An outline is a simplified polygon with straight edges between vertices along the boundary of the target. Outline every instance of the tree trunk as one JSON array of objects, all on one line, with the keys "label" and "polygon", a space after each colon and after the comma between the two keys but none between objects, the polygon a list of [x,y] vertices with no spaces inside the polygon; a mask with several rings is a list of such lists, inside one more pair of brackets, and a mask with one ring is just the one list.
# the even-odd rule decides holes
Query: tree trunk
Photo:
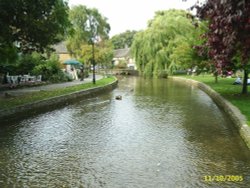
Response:
[{"label": "tree trunk", "polygon": [[95,51],[94,40],[92,43],[92,57],[93,71],[93,84],[96,84],[96,80],[95,69],[95,64],[96,66],[95,61]]},{"label": "tree trunk", "polygon": [[215,83],[218,83],[218,74],[216,74],[215,77]]},{"label": "tree trunk", "polygon": [[248,74],[248,70],[246,69],[244,69],[243,85],[242,88],[242,94],[244,94],[244,95],[248,93],[247,88],[247,84]]},{"label": "tree trunk", "polygon": [[215,79],[215,83],[218,83],[218,70],[215,70],[214,75]]}]

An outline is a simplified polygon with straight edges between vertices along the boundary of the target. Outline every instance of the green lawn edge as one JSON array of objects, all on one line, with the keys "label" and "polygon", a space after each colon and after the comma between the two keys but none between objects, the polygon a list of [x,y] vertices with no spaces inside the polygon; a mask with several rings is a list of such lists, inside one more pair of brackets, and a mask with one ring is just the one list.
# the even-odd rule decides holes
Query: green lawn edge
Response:
[{"label": "green lawn edge", "polygon": [[92,82],[80,84],[80,85],[66,87],[49,91],[40,91],[31,93],[27,93],[23,95],[9,98],[0,98],[0,110],[3,110],[12,108],[31,103],[36,102],[42,100],[44,100],[58,96],[69,94],[79,91],[96,88],[99,87],[107,85],[115,81],[116,77],[111,76],[113,77],[109,77],[101,79],[96,81],[96,84],[93,84]]},{"label": "green lawn edge", "polygon": [[215,83],[215,77],[211,75],[202,75],[196,76],[182,75],[177,77],[183,77],[183,78],[195,80],[203,83],[209,86],[223,97],[230,102],[240,110],[242,114],[246,117],[248,126],[250,126],[250,86],[248,86],[249,95],[241,95],[242,85],[233,85],[234,82],[236,78],[226,78],[218,77],[218,83]]}]

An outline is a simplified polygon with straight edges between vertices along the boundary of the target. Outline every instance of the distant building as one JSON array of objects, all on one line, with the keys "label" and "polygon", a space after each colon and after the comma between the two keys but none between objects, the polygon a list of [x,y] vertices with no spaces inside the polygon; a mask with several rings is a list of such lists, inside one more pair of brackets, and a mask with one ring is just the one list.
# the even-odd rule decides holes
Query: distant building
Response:
[{"label": "distant building", "polygon": [[[62,64],[67,60],[73,59],[72,58],[66,47],[66,43],[64,42],[60,42],[62,43],[58,43],[58,44],[53,46],[53,49],[54,47],[56,53],[59,57],[59,60]],[[73,80],[77,80],[78,78],[77,72],[76,68],[72,65],[66,64],[68,65],[63,65],[63,69],[62,70],[66,73],[70,75],[70,76]]]},{"label": "distant building", "polygon": [[58,54],[60,62],[62,63],[67,60],[72,59],[72,58],[66,47],[66,43],[64,42],[60,42],[62,43],[58,43],[58,44],[53,46],[53,47],[55,50],[56,54]]},{"label": "distant building", "polygon": [[125,49],[120,49],[114,50],[114,56],[113,61],[115,66],[119,64],[119,62],[124,61],[125,61],[127,65],[127,69],[128,68],[132,70],[136,70],[136,66],[135,61],[132,57],[130,50],[130,48],[123,48]]}]

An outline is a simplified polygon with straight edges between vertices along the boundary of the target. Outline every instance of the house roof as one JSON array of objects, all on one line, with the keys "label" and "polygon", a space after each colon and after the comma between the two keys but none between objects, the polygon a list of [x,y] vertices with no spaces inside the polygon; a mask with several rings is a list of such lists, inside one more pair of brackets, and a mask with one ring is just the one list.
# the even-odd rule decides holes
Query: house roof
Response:
[{"label": "house roof", "polygon": [[55,48],[56,53],[61,54],[68,54],[69,53],[66,47],[66,42],[63,42],[59,43],[55,45],[53,45],[54,50]]},{"label": "house roof", "polygon": [[114,58],[116,58],[129,57],[130,55],[130,48],[123,48],[125,49],[120,49],[114,50]]}]

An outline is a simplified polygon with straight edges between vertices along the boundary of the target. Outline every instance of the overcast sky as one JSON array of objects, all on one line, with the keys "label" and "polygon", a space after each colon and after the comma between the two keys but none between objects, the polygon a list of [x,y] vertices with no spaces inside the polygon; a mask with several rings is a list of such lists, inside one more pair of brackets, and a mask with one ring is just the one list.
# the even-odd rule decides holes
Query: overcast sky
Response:
[{"label": "overcast sky", "polygon": [[165,10],[173,8],[178,9],[183,9],[185,10],[189,8],[194,5],[197,0],[187,0],[187,2],[182,2],[182,0],[69,0],[69,6],[78,5],[80,4],[85,5],[89,8],[93,8],[94,7],[98,9],[101,14],[107,18],[109,23],[111,27],[110,36],[124,32],[127,30],[136,30],[145,29],[147,25],[147,21],[154,17],[154,12],[160,10]]}]

